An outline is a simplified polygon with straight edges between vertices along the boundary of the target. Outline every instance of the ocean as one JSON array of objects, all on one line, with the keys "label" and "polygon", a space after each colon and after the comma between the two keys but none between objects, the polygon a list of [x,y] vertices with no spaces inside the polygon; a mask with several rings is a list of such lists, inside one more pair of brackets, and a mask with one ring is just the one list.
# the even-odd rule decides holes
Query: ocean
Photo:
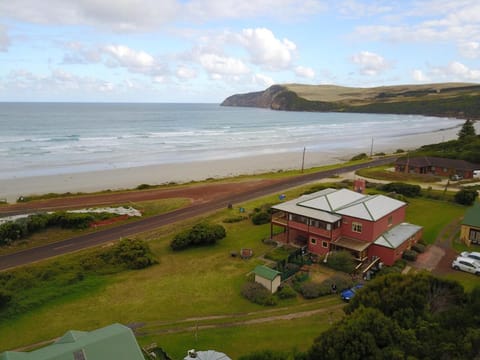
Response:
[{"label": "ocean", "polygon": [[0,179],[73,173],[148,165],[234,158],[254,155],[302,151],[303,147],[310,151],[330,153],[340,149],[365,150],[374,141],[376,145],[394,143],[396,137],[432,132],[461,125],[464,120],[407,115],[295,112],[285,112],[253,108],[225,107],[214,104],[52,103],[0,103]]}]

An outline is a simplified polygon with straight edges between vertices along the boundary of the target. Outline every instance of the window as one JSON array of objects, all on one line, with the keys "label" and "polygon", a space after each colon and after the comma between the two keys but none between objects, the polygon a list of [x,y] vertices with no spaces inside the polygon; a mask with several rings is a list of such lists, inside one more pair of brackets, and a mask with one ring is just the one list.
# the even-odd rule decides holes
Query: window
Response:
[{"label": "window", "polygon": [[322,247],[324,248],[328,248],[329,246],[328,247],[328,242],[326,241],[322,241]]},{"label": "window", "polygon": [[317,239],[315,238],[311,238],[310,241],[312,245],[316,245]]},{"label": "window", "polygon": [[353,222],[352,225],[352,231],[358,233],[362,233],[362,224],[360,223]]},{"label": "window", "polygon": [[470,229],[469,234],[469,240],[470,240],[475,244],[480,244],[480,231],[474,229]]},{"label": "window", "polygon": [[391,214],[388,218],[388,226],[391,226],[393,222],[393,218]]}]

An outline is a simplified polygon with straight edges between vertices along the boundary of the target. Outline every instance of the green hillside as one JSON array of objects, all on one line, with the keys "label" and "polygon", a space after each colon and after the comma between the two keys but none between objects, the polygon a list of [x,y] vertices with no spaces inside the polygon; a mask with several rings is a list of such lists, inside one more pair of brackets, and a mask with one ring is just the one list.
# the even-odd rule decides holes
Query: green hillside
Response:
[{"label": "green hillside", "polygon": [[439,116],[446,116],[476,119],[480,118],[480,84],[464,83],[441,83],[437,84],[409,85],[388,86],[365,88],[344,87],[332,85],[308,85],[296,84],[274,85],[264,91],[230,96],[222,102],[222,106],[240,106],[259,107],[290,111],[316,111],[408,114],[415,114]]}]

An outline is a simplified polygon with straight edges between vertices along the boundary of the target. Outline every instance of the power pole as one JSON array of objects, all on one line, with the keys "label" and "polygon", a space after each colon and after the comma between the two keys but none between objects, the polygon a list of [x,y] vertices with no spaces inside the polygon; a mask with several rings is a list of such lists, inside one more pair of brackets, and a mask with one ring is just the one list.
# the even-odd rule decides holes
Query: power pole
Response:
[{"label": "power pole", "polygon": [[370,153],[370,157],[372,157],[373,153],[374,138],[372,136],[371,141],[371,146]]},{"label": "power pole", "polygon": [[303,150],[302,163],[301,170],[302,174],[304,172],[304,168],[305,158],[306,147],[305,146]]}]

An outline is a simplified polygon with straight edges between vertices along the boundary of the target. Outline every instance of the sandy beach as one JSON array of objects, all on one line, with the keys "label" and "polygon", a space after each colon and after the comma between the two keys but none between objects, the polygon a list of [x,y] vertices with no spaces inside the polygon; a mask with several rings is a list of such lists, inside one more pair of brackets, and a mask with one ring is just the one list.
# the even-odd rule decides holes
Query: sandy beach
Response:
[{"label": "sandy beach", "polygon": [[[181,183],[202,180],[209,178],[220,178],[246,174],[256,174],[281,170],[301,169],[303,152],[294,153],[281,153],[229,159],[171,164],[165,164],[79,173],[7,179],[0,179],[0,198],[12,203],[20,196],[36,194],[75,192],[91,192],[109,189],[113,190],[134,188],[140,184],[146,184],[157,185],[172,182]],[[422,145],[449,140],[457,137],[458,128],[453,128],[430,133],[425,133],[395,138],[395,143],[382,143],[381,139],[373,139],[373,153],[383,152],[392,153],[399,149],[407,150],[417,148]],[[371,150],[371,141],[362,148],[346,148],[341,151],[331,152],[311,152],[306,148],[304,169],[346,161],[353,156],[363,152],[369,154]]]}]

